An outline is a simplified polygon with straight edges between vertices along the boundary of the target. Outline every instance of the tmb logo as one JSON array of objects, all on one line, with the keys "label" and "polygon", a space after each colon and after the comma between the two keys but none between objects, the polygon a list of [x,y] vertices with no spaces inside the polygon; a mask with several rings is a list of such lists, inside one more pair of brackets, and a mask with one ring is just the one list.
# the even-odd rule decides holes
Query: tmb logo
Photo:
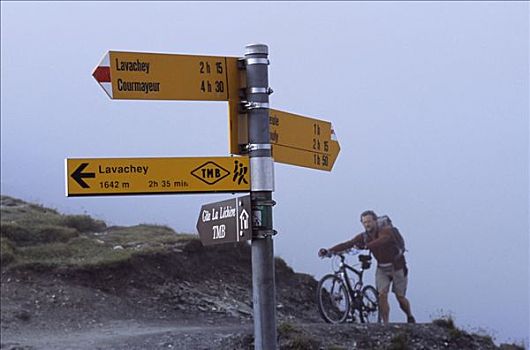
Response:
[{"label": "tmb logo", "polygon": [[208,161],[192,171],[191,174],[200,180],[207,184],[212,185],[216,183],[226,177],[230,174],[230,172],[212,161]]}]

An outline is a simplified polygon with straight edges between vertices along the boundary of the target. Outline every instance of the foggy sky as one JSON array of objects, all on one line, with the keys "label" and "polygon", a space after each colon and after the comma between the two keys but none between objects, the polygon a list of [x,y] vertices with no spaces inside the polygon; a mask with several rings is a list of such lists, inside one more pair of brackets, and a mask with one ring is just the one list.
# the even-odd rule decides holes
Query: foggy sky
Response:
[{"label": "foggy sky", "polygon": [[[230,198],[231,194],[65,198],[64,158],[228,156],[228,119],[226,102],[142,101],[111,100],[90,75],[108,50],[228,56],[243,56],[245,45],[258,42],[269,45],[269,82],[274,91],[270,98],[271,107],[332,122],[342,149],[331,173],[281,164],[275,164],[274,227],[279,233],[275,238],[275,252],[296,270],[319,277],[331,270],[330,261],[317,259],[316,250],[344,241],[362,230],[358,215],[367,208],[390,216],[406,237],[410,275],[408,295],[418,322],[426,322],[443,314],[452,314],[458,326],[476,331],[482,328],[501,341],[529,341],[529,6],[527,2],[443,3],[438,2],[318,3],[213,3],[205,2],[57,3],[1,2],[1,193],[55,208],[66,213],[87,213],[112,225],[165,224],[180,232],[194,232],[201,204]],[[391,321],[405,321],[395,302],[391,303]],[[373,282],[373,269],[367,274]]]}]

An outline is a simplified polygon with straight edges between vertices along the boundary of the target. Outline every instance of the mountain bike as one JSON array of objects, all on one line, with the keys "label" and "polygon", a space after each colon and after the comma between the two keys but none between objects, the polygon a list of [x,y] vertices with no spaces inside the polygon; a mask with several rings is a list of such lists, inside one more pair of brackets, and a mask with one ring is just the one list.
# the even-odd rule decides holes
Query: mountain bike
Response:
[{"label": "mountain bike", "polygon": [[[345,255],[348,251],[328,255],[329,258],[334,255],[340,258],[340,263],[338,269],[332,274],[327,274],[319,281],[317,289],[317,303],[320,315],[326,322],[335,324],[347,321],[355,322],[357,319],[362,323],[366,323],[379,322],[378,303],[378,292],[372,285],[363,285],[363,275],[364,271],[370,268],[372,255],[362,255],[357,249],[350,252],[357,255],[362,267],[358,270],[347,264]],[[348,275],[352,273],[355,275]]]}]

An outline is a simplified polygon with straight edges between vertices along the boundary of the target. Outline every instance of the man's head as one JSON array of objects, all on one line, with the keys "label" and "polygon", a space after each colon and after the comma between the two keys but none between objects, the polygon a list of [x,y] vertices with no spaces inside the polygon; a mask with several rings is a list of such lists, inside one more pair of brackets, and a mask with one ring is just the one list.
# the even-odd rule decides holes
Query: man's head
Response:
[{"label": "man's head", "polygon": [[365,210],[361,215],[361,222],[367,232],[372,232],[376,230],[377,226],[377,216],[374,211],[370,210]]}]

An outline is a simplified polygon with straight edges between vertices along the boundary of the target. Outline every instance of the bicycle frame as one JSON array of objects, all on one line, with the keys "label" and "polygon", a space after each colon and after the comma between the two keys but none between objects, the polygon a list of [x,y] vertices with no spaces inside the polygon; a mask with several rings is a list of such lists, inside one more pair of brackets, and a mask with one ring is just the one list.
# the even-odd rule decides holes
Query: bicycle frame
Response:
[{"label": "bicycle frame", "polygon": [[[353,267],[349,265],[345,262],[346,257],[342,254],[338,254],[341,260],[338,271],[335,272],[335,274],[339,274],[341,278],[345,281],[346,286],[351,299],[353,302],[355,299],[355,292],[360,290],[363,286],[363,277],[364,269],[357,270]],[[358,280],[353,287],[351,284],[351,282],[347,272],[349,270],[354,273],[358,276]]]}]

